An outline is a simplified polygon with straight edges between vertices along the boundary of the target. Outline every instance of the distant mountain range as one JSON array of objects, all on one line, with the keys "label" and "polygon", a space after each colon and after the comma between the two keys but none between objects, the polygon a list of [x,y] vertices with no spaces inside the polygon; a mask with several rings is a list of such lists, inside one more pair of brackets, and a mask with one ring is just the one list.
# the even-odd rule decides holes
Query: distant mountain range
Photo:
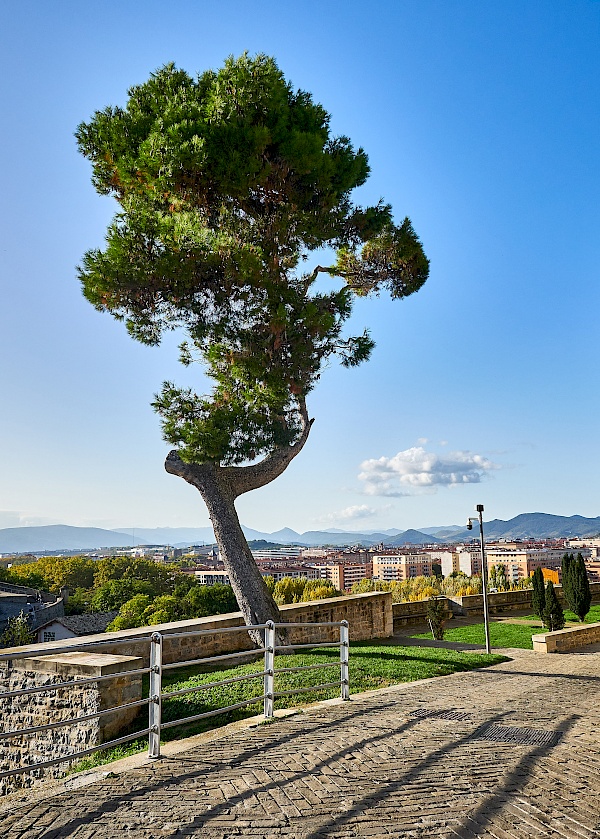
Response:
[{"label": "distant mountain range", "polygon": [[76,527],[64,525],[49,525],[47,526],[21,527],[0,529],[0,553],[21,553],[28,552],[89,550],[102,547],[121,547],[132,546],[140,541],[136,539],[135,544],[130,535],[128,536],[121,532],[98,528]]},{"label": "distant mountain range", "polygon": [[[57,525],[0,529],[0,553],[16,553],[52,551],[72,551],[154,544],[181,547],[215,542],[212,528],[142,528],[115,530]],[[265,533],[243,526],[244,533],[249,540],[264,540],[280,544],[293,544],[310,547],[325,545],[356,545],[371,546],[383,543],[388,546],[431,544],[444,544],[472,539],[478,533],[457,525],[401,531],[394,528],[383,531],[350,532],[337,529],[299,533],[287,527],[273,533]],[[501,539],[512,540],[516,539],[573,538],[594,536],[600,534],[600,518],[587,518],[580,516],[565,517],[541,513],[525,513],[508,521],[494,520],[484,523],[484,532],[487,541]]]}]

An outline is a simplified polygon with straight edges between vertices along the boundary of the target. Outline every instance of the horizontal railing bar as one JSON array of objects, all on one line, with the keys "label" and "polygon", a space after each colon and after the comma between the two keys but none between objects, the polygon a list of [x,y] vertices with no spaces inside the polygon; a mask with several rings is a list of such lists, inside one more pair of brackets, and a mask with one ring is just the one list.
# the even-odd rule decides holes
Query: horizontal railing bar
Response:
[{"label": "horizontal railing bar", "polygon": [[268,673],[265,671],[236,677],[220,681],[197,685],[193,687],[162,694],[162,698],[165,699],[175,696],[183,695],[213,687],[218,687],[237,682],[260,678],[264,677]]},{"label": "horizontal railing bar", "polygon": [[296,644],[292,644],[280,646],[276,646],[274,649],[277,651],[293,650],[305,648],[334,647],[340,647],[342,643],[338,642],[312,643]]},{"label": "horizontal railing bar", "polygon": [[50,684],[14,691],[0,693],[0,699],[36,693],[46,691],[63,689],[75,686],[78,687],[88,684],[119,678],[128,677],[140,674],[146,674],[150,672],[150,668],[143,668],[143,669],[128,671],[120,671],[115,673],[102,676],[91,677],[83,679],[78,679],[66,682]]},{"label": "horizontal railing bar", "polygon": [[259,649],[253,649],[255,650],[244,651],[197,659],[183,661],[179,661],[162,665],[162,670],[173,669],[181,667],[186,667],[190,666],[227,660],[232,658],[236,658],[249,655],[260,656],[262,651]]},{"label": "horizontal railing bar", "polygon": [[0,739],[4,739],[12,737],[24,736],[46,730],[50,730],[77,724],[81,722],[86,721],[110,714],[127,708],[136,707],[149,704],[150,698],[140,700],[136,701],[112,707],[112,708],[56,722],[33,727],[5,732],[0,732]]},{"label": "horizontal railing bar", "polygon": [[321,690],[326,688],[335,687],[340,687],[340,681],[336,681],[338,682],[326,683],[316,686],[294,689],[294,690],[274,692],[273,696],[275,698],[292,695],[300,693]]},{"label": "horizontal railing bar", "polygon": [[338,661],[325,664],[319,664],[309,665],[301,667],[281,668],[275,668],[274,672],[276,676],[282,673],[290,673],[323,668],[340,667],[340,662]]},{"label": "horizontal railing bar", "polygon": [[275,624],[275,628],[305,628],[319,626],[326,626],[330,627],[341,626],[345,624],[342,622],[303,622],[285,623],[281,623]]},{"label": "horizontal railing bar", "polygon": [[0,772],[0,779],[6,777],[27,773],[33,770],[76,760],[98,751],[108,749],[126,742],[134,740],[149,734],[151,730],[149,727],[133,734],[109,741],[76,753],[22,767],[12,770]]},{"label": "horizontal railing bar", "polygon": [[47,646],[33,648],[27,652],[19,653],[6,653],[0,654],[0,661],[9,660],[9,661],[43,656],[50,656],[63,653],[84,651],[101,646],[112,646],[116,644],[129,644],[141,642],[151,642],[151,636],[140,636],[140,637],[120,639],[116,638],[110,640],[85,643],[48,649]]},{"label": "horizontal railing bar", "polygon": [[262,629],[266,629],[266,624],[260,624],[258,625],[242,625],[234,627],[227,627],[215,629],[196,630],[192,630],[188,632],[178,633],[172,633],[168,632],[162,633],[163,638],[181,638],[206,634],[219,634],[231,632],[250,631]]},{"label": "horizontal railing bar", "polygon": [[161,723],[161,730],[164,729],[181,725],[209,717],[219,715],[228,711],[235,710],[251,704],[255,704],[263,702],[265,696],[261,694],[260,696],[212,711],[196,715],[178,720],[165,723]]}]

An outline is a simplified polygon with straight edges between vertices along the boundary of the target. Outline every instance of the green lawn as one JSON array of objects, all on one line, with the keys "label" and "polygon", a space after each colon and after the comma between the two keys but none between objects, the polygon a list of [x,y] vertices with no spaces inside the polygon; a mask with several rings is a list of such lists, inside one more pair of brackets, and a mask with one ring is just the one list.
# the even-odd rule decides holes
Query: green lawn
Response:
[{"label": "green lawn", "polygon": [[[497,623],[492,621],[490,625],[490,642],[493,647],[516,648],[532,649],[532,635],[545,631],[539,626],[535,627],[522,624]],[[446,629],[443,640],[449,641],[485,645],[484,623]],[[417,638],[431,638],[431,633],[424,633],[411,636]]]},{"label": "green lawn", "polygon": [[[357,693],[390,685],[484,667],[507,659],[501,655],[487,655],[436,648],[377,645],[370,642],[357,642],[350,645],[350,693]],[[255,679],[200,691],[171,699],[163,699],[163,718],[165,722],[202,713],[262,695],[262,676]],[[276,668],[295,667],[317,664],[328,664],[328,668],[280,675],[275,678],[275,691],[282,691],[314,686],[320,683],[339,681],[339,649],[320,648],[302,655],[276,657]],[[164,671],[163,692],[167,692],[226,679],[245,674],[262,672],[264,662],[260,661],[220,671],[200,672],[198,667]],[[253,705],[191,724],[174,727],[163,732],[164,741],[178,739],[215,728],[237,720],[256,715],[262,711],[262,697]],[[100,751],[80,762],[72,771],[79,771],[119,759],[147,748],[147,740],[144,738],[111,750]],[[339,686],[276,699],[275,708],[290,708],[328,698],[339,696]],[[147,713],[145,708],[130,732],[147,726]]]},{"label": "green lawn", "polygon": [[[600,604],[596,604],[591,606],[590,610],[585,618],[584,623],[593,623],[600,622]],[[574,613],[569,610],[565,610],[564,614],[567,621],[571,622],[580,623],[579,618]],[[522,619],[540,622],[539,616],[534,615],[529,615]]]}]

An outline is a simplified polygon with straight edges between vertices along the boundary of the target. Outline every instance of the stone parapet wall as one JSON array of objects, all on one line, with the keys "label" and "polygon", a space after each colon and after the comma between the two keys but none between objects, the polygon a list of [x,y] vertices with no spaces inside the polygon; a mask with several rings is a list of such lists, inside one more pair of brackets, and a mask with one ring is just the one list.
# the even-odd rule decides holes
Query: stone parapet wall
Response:
[{"label": "stone parapet wall", "polygon": [[37,609],[34,614],[34,622],[33,629],[35,629],[43,624],[64,616],[65,612],[64,606],[64,602],[62,598],[58,598],[55,602],[44,603],[41,608]]},{"label": "stone parapet wall", "polygon": [[[141,676],[130,678],[118,674],[149,666],[150,634],[157,631],[163,635],[163,663],[183,662],[227,653],[256,649],[245,629],[241,612],[166,624],[12,649],[13,654],[31,652],[31,657],[0,663],[0,692],[114,673],[116,678],[81,687],[44,692],[0,700],[0,731],[31,727],[93,713],[140,699],[142,691]],[[351,641],[388,637],[394,632],[391,596],[387,591],[281,606],[283,622],[303,624],[287,630],[286,639],[290,644],[315,643],[339,640],[339,626],[314,626],[315,623],[335,623],[345,620],[349,623]],[[0,771],[86,749],[116,737],[137,715],[139,708],[132,708],[71,726],[9,740],[0,740]],[[0,781],[0,793],[21,786],[30,786],[41,773],[55,777],[63,773],[64,765]],[[211,630],[207,634],[174,636],[199,630]],[[222,632],[231,627],[241,627],[241,632]],[[86,650],[75,651],[84,639]],[[141,713],[148,713],[143,705]]]},{"label": "stone parapet wall", "polygon": [[[142,677],[121,677],[119,673],[140,668],[142,664],[140,658],[72,652],[67,654],[0,663],[0,691],[5,692],[61,683],[78,679],[115,674],[115,678],[78,687],[71,687],[0,699],[0,732],[39,726],[90,714],[140,699],[142,694]],[[137,715],[139,708],[133,708],[67,726],[12,738],[0,739],[0,772],[85,750],[112,738]],[[64,774],[63,764],[0,780],[0,795],[17,788],[31,786],[38,777],[57,777]]]},{"label": "stone parapet wall", "polygon": [[[524,589],[515,591],[492,593],[488,593],[488,599],[490,614],[495,615],[511,611],[531,609],[532,599],[532,589]],[[460,597],[453,597],[447,598],[454,604],[453,611],[457,614],[472,616],[483,614],[483,595],[479,594]],[[600,583],[589,583],[592,596],[592,603],[600,603]],[[566,608],[562,591],[562,586],[556,584],[554,587],[558,598],[562,605]]]},{"label": "stone parapet wall", "polygon": [[[394,629],[398,630],[404,627],[413,627],[422,626],[427,623],[427,600],[393,603],[393,613]],[[438,600],[443,602],[445,609],[445,619],[448,620],[452,618],[453,614],[450,603],[447,598],[439,597]]]},{"label": "stone parapet wall", "polygon": [[537,652],[548,653],[559,653],[579,649],[591,644],[600,643],[600,623],[594,623],[579,627],[573,627],[547,633],[537,634],[532,637],[533,646],[533,650]]},{"label": "stone parapet wall", "polygon": [[[147,666],[149,659],[149,638],[154,631],[163,634],[163,662],[169,663],[252,649],[254,645],[244,628],[244,622],[241,612],[232,613],[94,635],[82,638],[14,648],[16,652],[38,651],[41,646],[49,651],[71,646],[76,647],[84,643],[92,651],[108,654],[141,657]],[[339,639],[339,628],[311,627],[310,623],[348,621],[350,629],[350,641],[392,636],[393,632],[392,598],[390,592],[376,592],[280,606],[283,621],[289,623],[306,623],[306,627],[291,628],[286,635],[290,644]],[[176,638],[169,636],[207,630],[208,634]],[[219,632],[234,627],[241,627],[241,632]]]}]

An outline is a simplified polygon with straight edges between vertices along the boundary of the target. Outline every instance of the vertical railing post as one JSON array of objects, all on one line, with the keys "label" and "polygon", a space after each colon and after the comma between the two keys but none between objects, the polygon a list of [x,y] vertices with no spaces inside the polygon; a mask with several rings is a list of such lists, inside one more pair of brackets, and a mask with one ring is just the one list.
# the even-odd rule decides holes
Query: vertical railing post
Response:
[{"label": "vertical railing post", "polygon": [[264,656],[264,669],[265,673],[264,680],[264,715],[265,719],[272,719],[274,715],[274,668],[275,646],[275,625],[273,621],[268,621],[266,625],[264,639],[265,639]]},{"label": "vertical railing post", "polygon": [[340,654],[341,688],[341,698],[344,702],[350,699],[349,682],[349,630],[347,621],[342,621],[340,628]]},{"label": "vertical railing post", "polygon": [[157,632],[151,634],[150,646],[149,712],[149,758],[160,758],[161,713],[162,699],[162,636]]}]

